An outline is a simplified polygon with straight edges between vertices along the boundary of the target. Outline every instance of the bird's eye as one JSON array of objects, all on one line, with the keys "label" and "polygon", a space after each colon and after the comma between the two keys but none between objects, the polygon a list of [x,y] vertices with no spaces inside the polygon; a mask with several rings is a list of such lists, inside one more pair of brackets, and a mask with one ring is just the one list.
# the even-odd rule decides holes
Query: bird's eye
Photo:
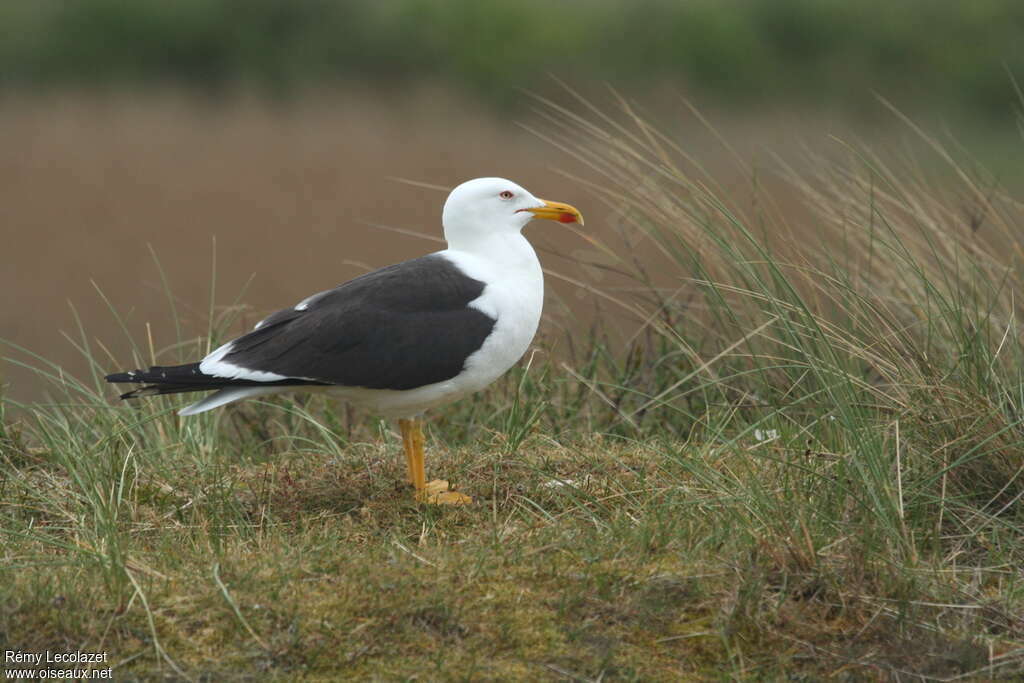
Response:
[{"label": "bird's eye", "polygon": [[500,192],[500,198],[504,200],[509,200],[513,198],[513,192],[507,190]]}]

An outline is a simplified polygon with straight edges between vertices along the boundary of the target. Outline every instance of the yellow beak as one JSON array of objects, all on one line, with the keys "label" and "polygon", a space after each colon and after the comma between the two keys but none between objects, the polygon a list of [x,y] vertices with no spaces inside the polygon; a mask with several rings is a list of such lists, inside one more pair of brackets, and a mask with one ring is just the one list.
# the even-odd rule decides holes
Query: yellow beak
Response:
[{"label": "yellow beak", "polygon": [[521,209],[521,211],[528,211],[534,214],[535,217],[544,219],[555,220],[562,223],[572,223],[577,222],[581,225],[584,225],[584,220],[579,210],[568,204],[544,200],[544,206],[535,208]]}]

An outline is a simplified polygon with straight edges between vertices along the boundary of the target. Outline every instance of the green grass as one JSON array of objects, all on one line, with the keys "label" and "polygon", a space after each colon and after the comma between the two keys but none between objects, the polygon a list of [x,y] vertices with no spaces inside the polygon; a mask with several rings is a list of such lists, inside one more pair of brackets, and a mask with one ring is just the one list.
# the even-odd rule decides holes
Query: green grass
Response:
[{"label": "green grass", "polygon": [[[189,353],[186,340],[115,362],[83,330],[76,343],[97,368],[91,380],[70,379],[38,358],[30,362],[53,388],[53,400],[0,419],[0,640],[28,650],[107,650],[123,677],[534,680],[823,679],[960,680],[1024,675],[1024,549],[1020,500],[1024,495],[1020,310],[1022,206],[932,138],[919,134],[932,156],[899,162],[847,142],[771,174],[736,159],[750,186],[725,190],[687,152],[624,108],[614,116],[581,101],[575,111],[546,106],[551,136],[603,178],[593,195],[608,208],[614,230],[589,235],[594,255],[611,279],[590,286],[605,308],[599,327],[560,358],[540,353],[479,397],[437,412],[431,425],[427,466],[476,498],[473,507],[442,509],[415,505],[402,480],[395,429],[320,398],[253,402],[182,421],[172,413],[182,398],[113,405],[101,371]],[[211,336],[223,337],[231,316],[221,316]],[[629,343],[610,341],[617,326],[629,330]],[[784,195],[801,200],[783,208],[773,200]]]}]

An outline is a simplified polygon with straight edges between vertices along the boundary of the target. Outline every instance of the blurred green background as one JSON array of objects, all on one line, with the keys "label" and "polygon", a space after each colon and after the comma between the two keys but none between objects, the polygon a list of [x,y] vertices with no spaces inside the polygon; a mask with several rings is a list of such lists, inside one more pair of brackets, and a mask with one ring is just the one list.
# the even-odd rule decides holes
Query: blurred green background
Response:
[{"label": "blurred green background", "polygon": [[1008,74],[1024,74],[1024,3],[1014,0],[858,0],[553,0],[387,0],[35,0],[0,4],[0,74],[5,88],[50,88],[62,85],[180,84],[216,92],[241,85],[254,86],[275,95],[294,94],[298,89],[355,79],[386,87],[424,79],[439,82],[504,108],[517,101],[520,88],[543,91],[552,88],[543,75],[549,72],[574,83],[608,82],[632,94],[669,83],[711,102],[740,107],[769,102],[805,107],[836,107],[853,112],[873,111],[866,93],[876,91],[913,110],[938,107],[947,113],[1008,120],[1018,99]]}]

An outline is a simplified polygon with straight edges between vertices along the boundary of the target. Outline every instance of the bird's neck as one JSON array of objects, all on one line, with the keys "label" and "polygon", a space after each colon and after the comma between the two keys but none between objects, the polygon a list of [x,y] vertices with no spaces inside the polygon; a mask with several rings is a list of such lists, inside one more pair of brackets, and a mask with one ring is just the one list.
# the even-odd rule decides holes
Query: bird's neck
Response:
[{"label": "bird's neck", "polygon": [[483,235],[476,235],[469,239],[461,239],[449,242],[449,249],[473,255],[499,267],[540,272],[540,265],[533,247],[523,235],[517,232],[493,233]]}]

